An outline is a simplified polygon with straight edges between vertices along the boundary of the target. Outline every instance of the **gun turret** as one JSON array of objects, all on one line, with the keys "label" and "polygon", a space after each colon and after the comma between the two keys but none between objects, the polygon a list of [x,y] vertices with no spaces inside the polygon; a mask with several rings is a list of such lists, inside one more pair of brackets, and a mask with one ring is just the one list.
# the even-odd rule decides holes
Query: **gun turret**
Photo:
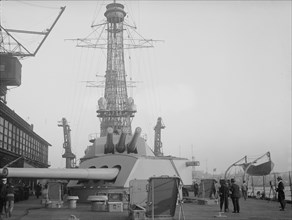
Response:
[{"label": "gun turret", "polygon": [[137,145],[138,137],[140,136],[142,129],[139,127],[138,126],[135,130],[134,136],[133,137],[131,141],[127,146],[127,152],[130,153],[137,153],[137,148],[136,143]]},{"label": "gun turret", "polygon": [[116,146],[116,151],[119,153],[123,153],[125,151],[126,147],[125,141],[126,141],[127,132],[125,128],[123,128],[120,137],[118,144]]},{"label": "gun turret", "polygon": [[105,146],[104,154],[105,152],[105,154],[110,153],[114,154],[114,150],[113,137],[113,128],[109,127],[107,129],[107,140]]}]

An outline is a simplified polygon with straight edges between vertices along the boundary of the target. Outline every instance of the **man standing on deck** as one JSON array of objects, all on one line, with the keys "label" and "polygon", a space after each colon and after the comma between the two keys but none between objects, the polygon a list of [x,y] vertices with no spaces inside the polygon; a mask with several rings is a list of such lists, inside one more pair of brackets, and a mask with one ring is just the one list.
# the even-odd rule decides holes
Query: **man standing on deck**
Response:
[{"label": "man standing on deck", "polygon": [[236,184],[234,179],[231,179],[231,185],[230,189],[231,193],[231,197],[233,204],[234,209],[233,213],[239,213],[240,211],[239,203],[240,193],[240,189],[238,185]]},{"label": "man standing on deck", "polygon": [[224,212],[228,212],[229,210],[228,205],[229,201],[228,200],[229,192],[229,188],[226,183],[225,179],[221,179],[223,180],[220,180],[220,185],[221,185],[219,189],[220,203],[220,212],[222,212],[222,209],[224,203]]},{"label": "man standing on deck", "polygon": [[8,217],[11,217],[14,206],[14,187],[10,178],[7,185],[6,200],[6,218],[8,213]]},{"label": "man standing on deck", "polygon": [[7,180],[6,178],[2,178],[1,180],[0,187],[0,219],[2,219],[2,215],[4,215],[3,210],[3,208],[5,212],[5,216],[7,212],[6,211],[6,202],[7,186]]},{"label": "man standing on deck", "polygon": [[194,193],[194,197],[197,197],[198,195],[199,190],[199,186],[197,182],[195,181],[193,185]]},{"label": "man standing on deck", "polygon": [[281,207],[280,211],[284,211],[285,209],[286,202],[285,201],[284,185],[285,184],[283,184],[281,176],[279,176],[277,177],[278,183],[278,187],[276,188],[276,192],[278,192],[278,200],[281,206]]},{"label": "man standing on deck", "polygon": [[35,188],[35,194],[37,198],[38,199],[41,194],[42,187],[40,183],[38,182]]},{"label": "man standing on deck", "polygon": [[247,198],[247,194],[248,188],[247,184],[245,180],[243,180],[243,183],[241,188],[244,199],[245,201]]}]

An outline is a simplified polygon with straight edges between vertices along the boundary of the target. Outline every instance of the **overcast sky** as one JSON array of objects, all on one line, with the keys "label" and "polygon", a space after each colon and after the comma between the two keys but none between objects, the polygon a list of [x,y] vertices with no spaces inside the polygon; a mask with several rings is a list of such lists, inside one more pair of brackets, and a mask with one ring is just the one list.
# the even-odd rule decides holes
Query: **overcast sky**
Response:
[{"label": "overcast sky", "polygon": [[[124,58],[128,77],[137,82],[135,89],[129,89],[129,95],[134,98],[138,111],[132,123],[133,128],[140,126],[150,147],[154,144],[154,127],[158,117],[161,117],[166,127],[162,132],[163,151],[165,155],[181,156],[201,161],[201,166],[197,169],[211,172],[216,167],[217,173],[224,172],[228,166],[246,155],[252,160],[270,151],[275,166],[274,171],[291,171],[291,1],[125,1],[120,1],[128,14],[128,23],[136,25],[140,34],[147,39],[164,40],[155,43],[155,48],[128,51]],[[97,101],[104,93],[103,88],[88,88],[83,81],[94,80],[102,80],[105,73],[106,51],[75,47],[75,41],[63,41],[67,39],[84,38],[92,32],[91,23],[103,23],[106,2],[102,1],[1,1],[1,21],[3,26],[9,28],[32,30],[43,30],[48,28],[58,13],[61,6],[66,6],[66,10],[35,57],[22,60],[22,86],[9,90],[7,96],[8,106],[28,122],[34,125],[34,131],[52,144],[49,155],[52,167],[65,167],[65,160],[61,156],[63,152],[63,130],[57,125],[63,116],[71,123],[72,149],[78,159],[83,156],[85,148],[89,145],[88,136],[93,133],[99,133],[99,120],[96,116]],[[31,44],[39,42],[19,37]]]}]

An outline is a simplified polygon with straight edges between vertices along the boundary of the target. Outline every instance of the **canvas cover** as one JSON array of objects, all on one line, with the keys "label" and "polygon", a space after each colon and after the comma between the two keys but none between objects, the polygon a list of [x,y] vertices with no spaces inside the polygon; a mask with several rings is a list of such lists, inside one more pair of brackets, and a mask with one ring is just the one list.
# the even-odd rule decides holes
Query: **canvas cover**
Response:
[{"label": "canvas cover", "polygon": [[57,182],[49,182],[48,185],[48,197],[50,201],[61,201],[62,199],[62,187],[61,183]]},{"label": "canvas cover", "polygon": [[215,180],[213,179],[202,179],[199,186],[199,192],[198,197],[201,198],[212,198],[212,196],[215,192]]},{"label": "canvas cover", "polygon": [[152,177],[149,179],[148,192],[148,200],[146,208],[146,217],[158,217],[156,218],[163,217],[173,217],[175,213],[177,198],[179,191],[180,178],[176,177]]},{"label": "canvas cover", "polygon": [[146,207],[147,197],[147,192],[146,187],[148,184],[148,180],[136,179],[129,181],[130,204],[131,205],[138,205],[144,207]]}]

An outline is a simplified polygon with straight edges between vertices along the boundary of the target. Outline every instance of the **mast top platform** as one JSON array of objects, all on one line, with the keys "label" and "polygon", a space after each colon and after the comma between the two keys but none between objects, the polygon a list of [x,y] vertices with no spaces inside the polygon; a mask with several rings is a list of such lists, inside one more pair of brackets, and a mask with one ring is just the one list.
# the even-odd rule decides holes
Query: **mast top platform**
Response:
[{"label": "mast top platform", "polygon": [[108,22],[111,23],[120,23],[124,21],[124,17],[126,16],[126,12],[124,10],[124,5],[123,5],[119,3],[111,3],[106,6],[107,9],[105,13],[104,14],[107,19]]}]

